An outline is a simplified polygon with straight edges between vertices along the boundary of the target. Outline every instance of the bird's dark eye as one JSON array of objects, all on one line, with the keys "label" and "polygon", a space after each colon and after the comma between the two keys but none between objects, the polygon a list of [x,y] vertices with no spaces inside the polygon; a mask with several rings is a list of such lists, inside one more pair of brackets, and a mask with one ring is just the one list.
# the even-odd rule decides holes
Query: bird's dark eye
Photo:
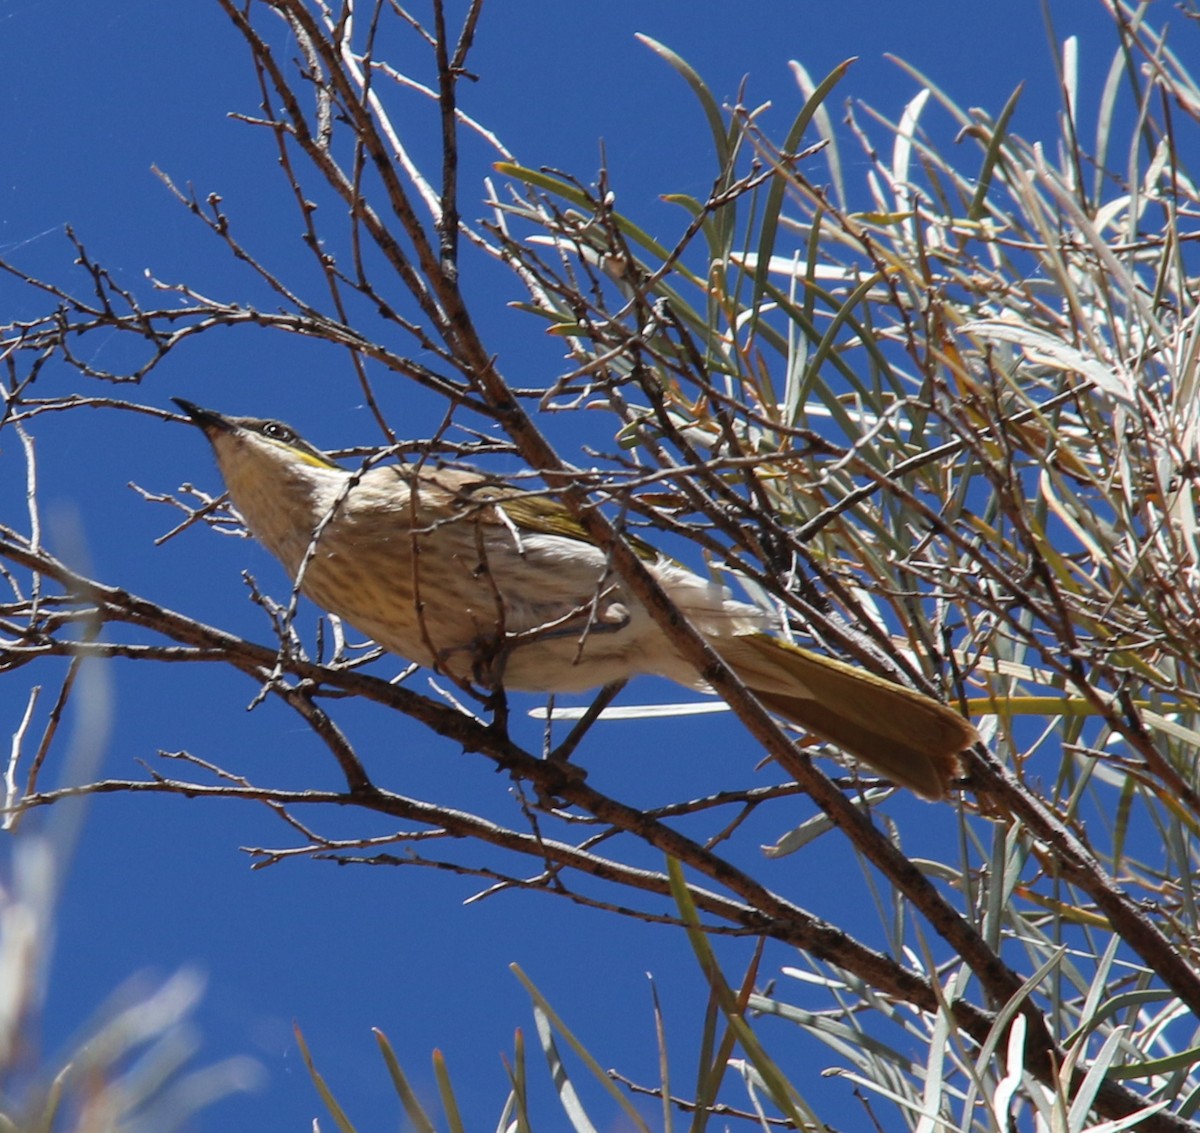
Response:
[{"label": "bird's dark eye", "polygon": [[263,423],[260,430],[262,435],[279,441],[283,443],[293,443],[296,439],[296,435],[290,428],[279,422],[269,421]]}]

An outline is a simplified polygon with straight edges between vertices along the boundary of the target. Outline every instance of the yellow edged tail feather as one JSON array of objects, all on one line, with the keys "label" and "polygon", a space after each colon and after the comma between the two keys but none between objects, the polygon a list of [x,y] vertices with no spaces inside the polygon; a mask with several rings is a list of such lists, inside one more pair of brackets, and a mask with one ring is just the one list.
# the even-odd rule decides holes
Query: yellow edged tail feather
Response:
[{"label": "yellow edged tail feather", "polygon": [[957,712],[927,696],[849,665],[759,633],[711,641],[726,662],[767,709],[842,749],[895,782],[934,802],[945,798],[953,780],[962,773],[960,753],[980,740],[974,726]]}]

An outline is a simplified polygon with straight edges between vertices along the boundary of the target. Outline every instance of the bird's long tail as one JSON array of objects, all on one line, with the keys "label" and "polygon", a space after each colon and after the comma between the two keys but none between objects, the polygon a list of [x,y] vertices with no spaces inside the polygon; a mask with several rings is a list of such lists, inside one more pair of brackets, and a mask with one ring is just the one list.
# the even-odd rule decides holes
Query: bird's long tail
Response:
[{"label": "bird's long tail", "polygon": [[711,644],[767,709],[821,738],[835,744],[890,779],[933,801],[945,798],[951,781],[961,773],[959,754],[980,739],[968,719],[935,700],[850,665],[820,655],[760,633],[713,639]]}]

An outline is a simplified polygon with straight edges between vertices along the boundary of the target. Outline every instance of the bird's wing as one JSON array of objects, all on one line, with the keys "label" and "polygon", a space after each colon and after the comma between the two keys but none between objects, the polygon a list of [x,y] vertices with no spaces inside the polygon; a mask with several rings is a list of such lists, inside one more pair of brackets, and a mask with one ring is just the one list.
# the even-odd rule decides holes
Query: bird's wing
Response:
[{"label": "bird's wing", "polygon": [[[519,531],[562,537],[594,545],[593,541],[579,522],[565,506],[551,496],[545,488],[527,489],[475,470],[421,467],[406,475],[410,485],[416,486],[422,496],[432,492],[431,504],[444,503],[481,522],[514,526]],[[650,562],[658,556],[651,546],[635,536],[625,535],[638,556]]]}]

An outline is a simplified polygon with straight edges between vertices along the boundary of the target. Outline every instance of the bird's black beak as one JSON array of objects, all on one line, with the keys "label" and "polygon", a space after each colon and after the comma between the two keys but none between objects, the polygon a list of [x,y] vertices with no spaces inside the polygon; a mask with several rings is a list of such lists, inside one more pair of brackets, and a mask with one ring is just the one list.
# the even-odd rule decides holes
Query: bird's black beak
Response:
[{"label": "bird's black beak", "polygon": [[217,430],[228,431],[233,427],[233,423],[226,417],[214,411],[206,409],[190,401],[179,398],[171,398],[180,407],[195,424],[207,433]]}]

